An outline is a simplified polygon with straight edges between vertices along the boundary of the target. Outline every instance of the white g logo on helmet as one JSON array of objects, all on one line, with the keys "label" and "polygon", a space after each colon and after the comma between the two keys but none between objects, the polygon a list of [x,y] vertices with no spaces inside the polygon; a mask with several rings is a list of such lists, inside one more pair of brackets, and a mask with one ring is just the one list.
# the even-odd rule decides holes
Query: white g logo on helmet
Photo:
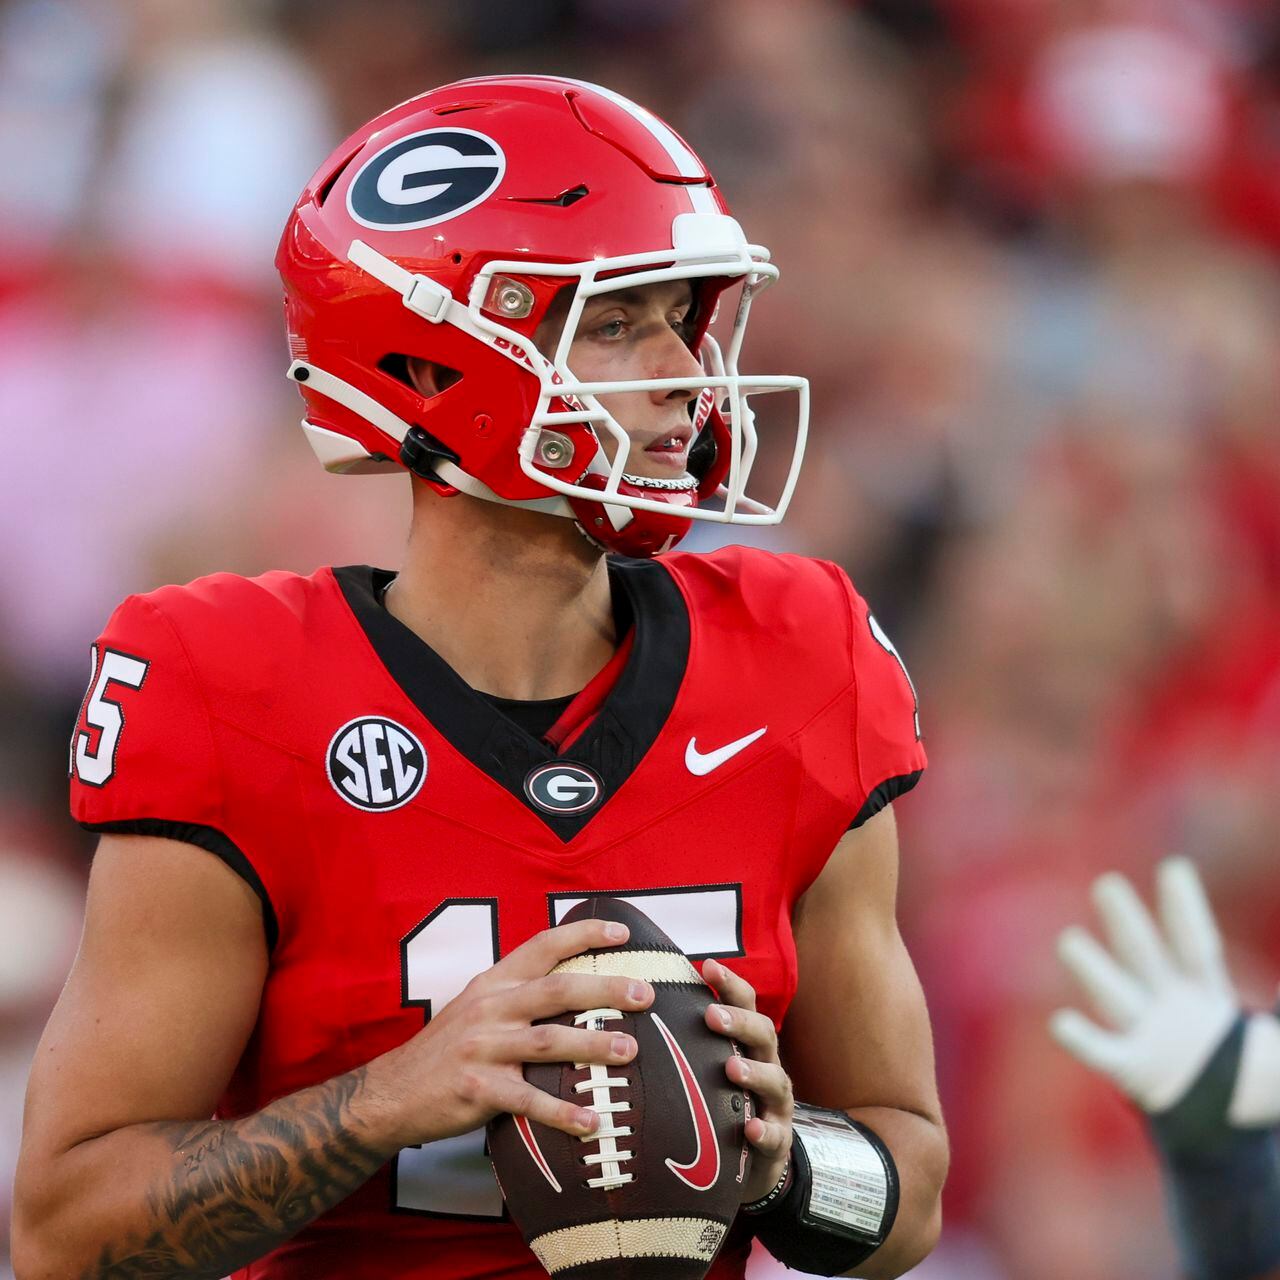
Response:
[{"label": "white g logo on helmet", "polygon": [[347,209],[353,219],[365,227],[385,231],[413,230],[446,221],[478,205],[497,188],[505,172],[505,156],[496,142],[479,132],[457,128],[442,128],[418,132],[390,143],[363,164],[347,191]]}]

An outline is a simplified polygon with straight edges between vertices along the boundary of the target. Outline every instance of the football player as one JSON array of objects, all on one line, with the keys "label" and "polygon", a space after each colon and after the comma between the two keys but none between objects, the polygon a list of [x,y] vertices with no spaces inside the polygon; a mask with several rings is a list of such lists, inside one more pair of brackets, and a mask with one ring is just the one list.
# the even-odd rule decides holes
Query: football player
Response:
[{"label": "football player", "polygon": [[[400,105],[359,130],[322,165],[290,216],[280,247],[293,378],[306,402],[305,434],[331,472],[412,472],[413,526],[398,572],[357,566],[251,579],[220,575],[126,600],[92,649],[92,676],[71,746],[73,814],[102,839],[93,865],[83,946],[33,1067],[16,1204],[18,1276],[465,1277],[542,1274],[511,1222],[485,1157],[483,1124],[502,1110],[590,1139],[601,1117],[527,1085],[522,1062],[625,1063],[636,1051],[630,1036],[535,1024],[569,1010],[646,1008],[653,989],[618,978],[547,976],[565,957],[620,941],[602,922],[558,923],[577,900],[604,892],[632,898],[695,960],[719,995],[707,1023],[744,1048],[725,1070],[760,1103],[745,1132],[755,1152],[734,1230],[670,1243],[723,1277],[741,1276],[752,1235],[800,1270],[888,1277],[911,1268],[935,1243],[946,1156],[924,998],[894,921],[898,847],[891,803],[925,767],[914,691],[896,651],[844,574],[832,564],[730,548],[704,557],[668,553],[695,520],[764,524],[782,518],[803,449],[808,389],[802,378],[740,374],[737,360],[752,301],[778,271],[742,233],[701,161],[665,123],[609,89],[532,75],[460,81]],[[791,456],[775,506],[747,493],[758,448],[751,396],[793,397]],[[731,323],[723,348],[709,332],[718,306]],[[602,1258],[627,1261],[625,1241],[601,1241]]]},{"label": "football player", "polygon": [[1075,1010],[1058,1011],[1049,1024],[1054,1037],[1079,1060],[1112,1080],[1145,1112],[1158,1153],[1185,1274],[1195,1280],[1277,1280],[1280,1276],[1280,1148],[1274,1128],[1280,1121],[1280,1020],[1270,1013],[1244,1013],[1224,963],[1220,934],[1193,863],[1184,858],[1169,858],[1157,870],[1157,893],[1162,928],[1157,926],[1127,879],[1113,872],[1095,882],[1094,899],[1110,940],[1109,951],[1079,926],[1062,932],[1059,957],[1113,1029],[1103,1029]]}]

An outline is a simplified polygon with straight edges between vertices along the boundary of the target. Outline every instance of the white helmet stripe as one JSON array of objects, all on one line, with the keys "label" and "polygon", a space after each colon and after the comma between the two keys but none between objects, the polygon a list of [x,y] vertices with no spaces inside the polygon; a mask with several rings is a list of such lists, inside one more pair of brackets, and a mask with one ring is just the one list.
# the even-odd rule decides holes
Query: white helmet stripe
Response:
[{"label": "white helmet stripe", "polygon": [[[605,87],[589,82],[568,78],[554,77],[601,96],[626,112],[649,132],[660,144],[674,163],[679,174],[687,178],[703,178],[706,173],[705,168],[694,153],[659,117],[633,101]],[[713,196],[709,184],[705,182],[688,186],[684,189],[690,200],[692,212],[720,213],[720,209]]]},{"label": "white helmet stripe", "polygon": [[[570,84],[599,95],[622,109],[646,129],[659,143],[674,163],[679,174],[686,178],[706,178],[706,169],[696,155],[659,117],[633,101],[605,87],[593,83],[565,77],[551,76],[528,76],[520,78],[549,80]],[[704,181],[684,187],[691,203],[691,211],[717,213],[721,211],[712,194],[710,184]],[[472,79],[484,80],[485,76]]]},{"label": "white helmet stripe", "polygon": [[663,147],[674,162],[681,177],[692,178],[705,177],[705,168],[691,150],[661,119],[631,100],[607,88],[588,82],[565,78],[563,82],[573,84],[600,95],[624,110],[646,128]]},{"label": "white helmet stripe", "polygon": [[683,188],[690,197],[693,212],[719,214],[721,210],[715,199],[709,186],[705,184],[692,184]]}]

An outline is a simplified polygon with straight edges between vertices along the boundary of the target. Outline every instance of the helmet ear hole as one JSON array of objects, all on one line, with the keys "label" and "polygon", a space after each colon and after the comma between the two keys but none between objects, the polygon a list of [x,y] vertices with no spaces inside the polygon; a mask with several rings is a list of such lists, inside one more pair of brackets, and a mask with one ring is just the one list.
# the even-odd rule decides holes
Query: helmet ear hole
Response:
[{"label": "helmet ear hole", "polygon": [[389,353],[378,362],[378,368],[411,388],[427,399],[444,392],[462,379],[462,372],[441,363],[399,353]]}]

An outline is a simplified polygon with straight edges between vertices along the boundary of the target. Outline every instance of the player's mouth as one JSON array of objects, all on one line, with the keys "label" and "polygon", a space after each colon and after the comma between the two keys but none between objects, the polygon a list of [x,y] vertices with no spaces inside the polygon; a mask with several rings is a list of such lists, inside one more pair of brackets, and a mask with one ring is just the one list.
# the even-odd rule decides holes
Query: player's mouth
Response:
[{"label": "player's mouth", "polygon": [[668,434],[655,440],[644,449],[645,457],[653,459],[656,465],[674,472],[684,472],[687,468],[689,447],[693,434],[691,426],[679,426]]}]

